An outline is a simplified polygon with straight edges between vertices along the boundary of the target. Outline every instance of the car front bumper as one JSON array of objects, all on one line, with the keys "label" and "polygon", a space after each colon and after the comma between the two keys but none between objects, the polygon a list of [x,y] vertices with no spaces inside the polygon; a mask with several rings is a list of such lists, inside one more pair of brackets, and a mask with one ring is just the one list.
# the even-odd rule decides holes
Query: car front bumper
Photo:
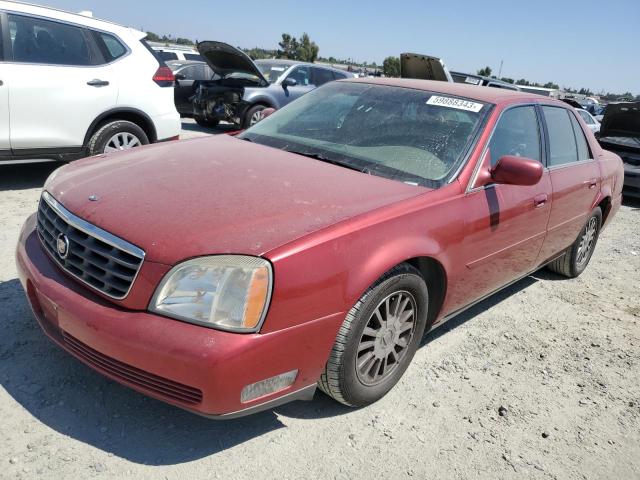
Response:
[{"label": "car front bumper", "polygon": [[[84,363],[106,376],[147,395],[199,414],[219,418],[231,418],[248,414],[294,400],[311,398],[344,315],[335,314],[297,326],[266,334],[241,334],[225,332],[178,321],[143,311],[132,311],[116,306],[96,295],[70,278],[55,265],[42,248],[36,232],[34,214],[23,226],[16,253],[16,261],[21,282],[39,324],[53,341]],[[244,386],[293,370],[299,370],[294,383],[287,388],[245,403],[241,403],[241,392]]]}]

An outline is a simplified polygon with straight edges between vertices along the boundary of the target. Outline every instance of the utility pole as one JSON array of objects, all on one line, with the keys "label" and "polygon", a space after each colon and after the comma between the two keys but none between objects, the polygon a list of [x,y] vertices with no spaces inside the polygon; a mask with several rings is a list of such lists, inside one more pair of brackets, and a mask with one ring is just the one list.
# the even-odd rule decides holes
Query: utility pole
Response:
[{"label": "utility pole", "polygon": [[501,75],[502,70],[503,66],[503,60],[501,60],[500,66],[497,78],[500,79],[502,78]]}]

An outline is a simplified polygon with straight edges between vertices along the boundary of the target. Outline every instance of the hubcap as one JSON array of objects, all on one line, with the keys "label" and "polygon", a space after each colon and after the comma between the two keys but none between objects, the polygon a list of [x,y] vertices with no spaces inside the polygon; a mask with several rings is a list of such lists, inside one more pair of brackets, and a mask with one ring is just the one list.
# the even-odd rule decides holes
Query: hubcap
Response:
[{"label": "hubcap", "polygon": [[364,330],[357,349],[356,360],[356,371],[358,379],[364,384],[368,386],[376,385],[390,376],[399,365],[409,346],[414,335],[417,308],[415,299],[412,294],[406,291],[397,291],[388,296],[379,303],[370,318]]},{"label": "hubcap", "polygon": [[592,217],[589,221],[581,238],[577,254],[577,263],[579,267],[582,267],[588,260],[592,251],[596,236],[597,230],[597,221],[596,217]]},{"label": "hubcap", "polygon": [[262,121],[262,110],[260,110],[254,113],[253,113],[250,119],[249,125],[252,126],[259,122],[261,119]]},{"label": "hubcap", "polygon": [[140,146],[141,144],[140,140],[134,135],[128,132],[120,132],[111,137],[105,146],[104,153],[125,150]]}]

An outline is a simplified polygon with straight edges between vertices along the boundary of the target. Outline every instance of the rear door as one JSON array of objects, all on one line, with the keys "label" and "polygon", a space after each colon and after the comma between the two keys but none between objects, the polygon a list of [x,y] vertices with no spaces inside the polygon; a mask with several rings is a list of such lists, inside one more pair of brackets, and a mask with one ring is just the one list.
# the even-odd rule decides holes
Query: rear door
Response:
[{"label": "rear door", "polygon": [[581,126],[573,112],[562,107],[545,105],[540,107],[543,115],[547,137],[546,145],[549,171],[553,190],[551,215],[549,221],[548,233],[541,255],[541,260],[547,260],[560,253],[576,240],[597,197],[600,185],[600,169],[590,149]]},{"label": "rear door", "polygon": [[204,80],[204,70],[205,64],[196,64],[184,67],[177,72],[176,73],[177,76],[175,84],[175,102],[177,110],[182,114],[193,114],[193,108],[191,98],[195,92],[194,89],[194,83],[198,80]]},{"label": "rear door", "polygon": [[[9,13],[7,19],[12,54],[4,66],[5,82],[9,89],[10,135],[11,146],[14,154],[36,153],[32,149],[80,148],[90,125],[100,114],[117,104],[118,86],[112,71],[92,38],[92,33],[81,26],[24,15]],[[126,46],[110,35],[119,45],[120,51],[126,53]]]},{"label": "rear door", "polygon": [[5,53],[4,48],[7,45],[3,34],[6,28],[6,18],[4,13],[0,12],[0,92],[0,156],[10,154],[9,112],[8,93],[8,87],[6,77]]}]

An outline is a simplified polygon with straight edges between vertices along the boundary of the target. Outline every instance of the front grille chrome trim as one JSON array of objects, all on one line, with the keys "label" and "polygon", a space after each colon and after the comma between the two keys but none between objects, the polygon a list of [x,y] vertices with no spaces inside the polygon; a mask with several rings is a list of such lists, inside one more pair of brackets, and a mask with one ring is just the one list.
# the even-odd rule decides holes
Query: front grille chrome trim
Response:
[{"label": "front grille chrome trim", "polygon": [[[38,235],[46,251],[56,264],[67,273],[88,287],[106,296],[117,300],[121,300],[127,297],[131,290],[141,269],[145,256],[144,250],[74,215],[45,190],[40,199],[64,222],[68,225],[92,238],[135,258],[139,262],[131,263],[120,258],[110,257],[111,261],[121,267],[130,269],[135,271],[126,290],[119,296],[94,285],[72,271],[64,265],[51,249],[42,231],[40,219],[43,210],[39,207]],[[129,282],[119,272],[108,272],[116,281]],[[97,267],[93,261],[78,254],[78,259],[86,260],[88,267]],[[72,238],[70,239],[83,247],[87,248],[82,239]],[[86,268],[84,273],[101,281],[98,276],[94,275]],[[104,254],[93,244],[93,251],[99,256]],[[75,268],[79,267],[71,263]],[[48,216],[47,221],[51,222]]]}]

